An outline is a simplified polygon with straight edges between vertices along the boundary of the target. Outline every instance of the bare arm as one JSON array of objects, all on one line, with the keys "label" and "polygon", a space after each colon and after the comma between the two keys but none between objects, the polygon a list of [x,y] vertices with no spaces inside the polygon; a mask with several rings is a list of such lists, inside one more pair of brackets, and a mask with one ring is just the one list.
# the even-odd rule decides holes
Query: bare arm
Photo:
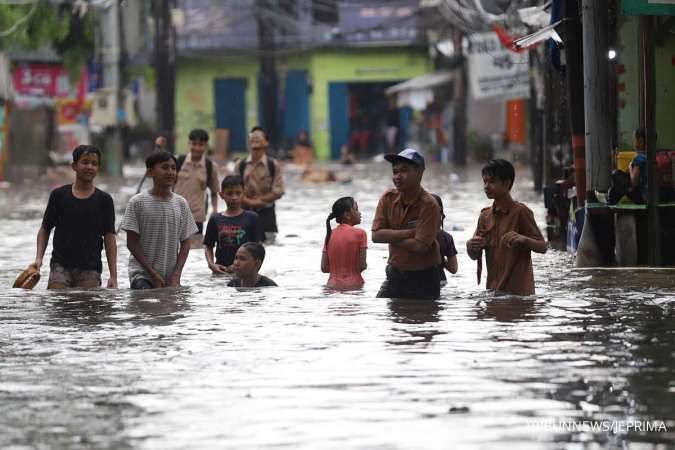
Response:
[{"label": "bare arm", "polygon": [[110,277],[107,286],[109,288],[113,288],[113,289],[118,287],[117,274],[117,246],[116,235],[113,233],[107,233],[104,237],[104,243],[106,255],[109,271]]},{"label": "bare arm", "polygon": [[372,231],[372,241],[375,243],[396,243],[408,239],[412,239],[415,234],[415,229],[406,229],[402,230],[388,229],[380,229],[376,231]]},{"label": "bare arm", "polygon": [[329,261],[328,256],[326,251],[322,252],[321,265],[321,271],[324,273],[329,273]]},{"label": "bare arm", "polygon": [[454,255],[445,260],[444,263],[445,268],[451,273],[453,274],[457,273],[458,269],[458,264],[457,257],[458,256]]},{"label": "bare arm", "polygon": [[36,257],[34,262],[30,266],[39,272],[43,262],[44,255],[46,250],[50,235],[50,231],[48,231],[41,225],[37,234],[37,242]]},{"label": "bare arm", "polygon": [[218,212],[218,193],[213,191],[211,191],[211,197],[212,209],[212,213],[214,214]]},{"label": "bare arm", "polygon": [[170,277],[168,285],[174,287],[179,286],[183,268],[187,259],[190,249],[190,238],[183,240],[180,244],[180,249],[177,258],[176,264],[173,272]]},{"label": "bare arm", "polygon": [[362,272],[366,270],[367,266],[367,249],[365,248],[361,248],[360,251],[360,271]]},{"label": "bare arm", "polygon": [[631,184],[634,187],[638,187],[640,183],[640,167],[637,165],[630,165],[629,169]]},{"label": "bare arm", "polygon": [[425,253],[431,248],[421,241],[413,238],[408,238],[401,241],[393,242],[392,241],[392,245],[403,248],[413,253]]},{"label": "bare arm", "polygon": [[214,256],[213,248],[211,247],[205,246],[205,257],[207,261],[208,266],[214,274],[225,274],[229,272],[228,267],[218,264],[216,264]]},{"label": "bare arm", "polygon": [[147,274],[151,276],[153,285],[156,288],[165,286],[166,282],[160,274],[150,265],[145,256],[141,247],[138,233],[132,231],[126,230],[127,234],[127,248],[136,260],[143,268]]}]

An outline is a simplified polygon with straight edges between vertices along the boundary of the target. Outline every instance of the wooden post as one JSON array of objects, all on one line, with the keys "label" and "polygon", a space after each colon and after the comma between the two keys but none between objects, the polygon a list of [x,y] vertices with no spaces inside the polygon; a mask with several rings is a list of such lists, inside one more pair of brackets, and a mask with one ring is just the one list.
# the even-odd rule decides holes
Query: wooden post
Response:
[{"label": "wooden post", "polygon": [[466,117],[467,103],[467,67],[468,63],[464,56],[462,44],[464,34],[461,30],[455,29],[453,36],[453,41],[456,54],[461,61],[461,65],[456,71],[457,75],[454,80],[454,110],[453,133],[453,145],[454,149],[453,156],[453,161],[456,166],[465,166],[467,161],[466,146],[466,133],[467,121]]},{"label": "wooden post", "polygon": [[172,23],[171,10],[174,0],[154,0],[152,5],[155,24],[155,57],[154,62],[156,78],[156,112],[158,123],[159,133],[168,139],[168,149],[174,152],[175,146],[175,93],[176,71],[176,50],[175,46],[176,34],[175,29]]},{"label": "wooden post", "polygon": [[647,176],[648,184],[648,261],[651,266],[659,266],[661,261],[660,254],[660,233],[656,168],[655,95],[654,46],[654,33],[653,16],[641,16],[639,25],[640,33],[640,65],[642,69],[640,76],[640,80],[643,103],[643,125],[646,131]]},{"label": "wooden post", "polygon": [[608,9],[606,3],[595,0],[583,0],[582,9],[583,33],[584,112],[585,122],[585,153],[587,190],[585,194],[587,201],[595,199],[595,189],[606,193],[611,183],[610,177],[611,165],[611,137],[612,127],[610,122],[613,117],[610,110],[610,85],[608,53],[609,49],[609,34]]}]

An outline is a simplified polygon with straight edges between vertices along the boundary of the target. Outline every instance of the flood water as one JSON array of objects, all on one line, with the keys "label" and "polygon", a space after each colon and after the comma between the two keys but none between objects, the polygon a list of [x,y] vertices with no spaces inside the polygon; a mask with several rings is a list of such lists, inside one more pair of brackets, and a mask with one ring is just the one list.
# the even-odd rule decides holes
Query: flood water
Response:
[{"label": "flood water", "polygon": [[[375,299],[386,264],[387,246],[369,243],[365,289],[342,294],[323,290],[327,276],[319,270],[325,218],[334,199],[353,194],[363,214],[363,227],[369,230],[379,195],[391,185],[387,163],[355,167],[351,184],[303,185],[294,174],[287,175],[287,195],[277,204],[280,232],[276,245],[270,246],[262,271],[282,287],[240,293],[209,272],[200,249],[191,251],[180,290],[130,291],[126,272],[128,254],[123,233],[119,238],[119,290],[46,292],[49,248],[41,280],[33,292],[10,289],[13,279],[34,259],[35,237],[51,186],[37,183],[0,191],[0,449],[178,449],[249,448],[589,449],[602,448],[658,449],[675,448],[675,272],[574,271],[570,255],[554,251],[534,256],[537,296],[526,298],[495,296],[476,284],[476,265],[466,256],[465,243],[472,233],[481,207],[488,206],[477,169],[451,179],[449,169],[429,168],[423,184],[443,197],[447,223],[459,251],[459,273],[449,279],[438,302]],[[532,192],[525,169],[517,174],[514,197],[529,204],[543,230],[544,212],[541,196]],[[100,178],[99,186],[115,196],[119,224],[126,201],[136,189],[137,177],[121,183]],[[550,424],[585,420],[619,424],[612,430],[563,429]],[[656,421],[664,426],[648,431],[627,428],[627,422]]]}]

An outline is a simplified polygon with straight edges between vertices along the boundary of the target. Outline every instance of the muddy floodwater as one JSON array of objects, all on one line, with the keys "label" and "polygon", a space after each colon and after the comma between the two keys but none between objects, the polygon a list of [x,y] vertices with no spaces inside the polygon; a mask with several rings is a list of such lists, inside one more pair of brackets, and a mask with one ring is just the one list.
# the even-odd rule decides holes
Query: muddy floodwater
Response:
[{"label": "muddy floodwater", "polygon": [[[446,229],[454,236],[459,253],[459,274],[449,277],[438,302],[378,299],[374,298],[384,275],[387,246],[369,242],[365,289],[341,294],[323,289],[327,276],[319,271],[325,218],[334,199],[351,194],[358,200],[368,234],[379,195],[391,185],[387,163],[350,168],[351,184],[303,185],[296,173],[287,173],[287,195],[277,204],[280,232],[276,245],[270,246],[262,271],[281,286],[243,293],[227,287],[224,278],[210,275],[201,250],[191,251],[180,288],[131,293],[126,272],[128,254],[124,234],[119,235],[119,290],[46,292],[49,247],[39,286],[28,293],[10,287],[16,275],[34,259],[35,237],[51,186],[37,182],[0,189],[0,449],[180,449],[251,448],[486,449],[666,449],[675,447],[675,271],[574,270],[569,254],[553,251],[533,257],[537,294],[526,299],[495,295],[476,285],[476,264],[467,257],[464,243],[471,236],[481,207],[488,206],[477,169],[453,176],[450,169],[430,167],[423,184],[445,201]],[[121,182],[100,177],[99,186],[115,197],[118,223],[138,181],[138,169]],[[545,213],[541,196],[533,192],[525,169],[518,172],[514,197],[529,204],[543,231]]]}]

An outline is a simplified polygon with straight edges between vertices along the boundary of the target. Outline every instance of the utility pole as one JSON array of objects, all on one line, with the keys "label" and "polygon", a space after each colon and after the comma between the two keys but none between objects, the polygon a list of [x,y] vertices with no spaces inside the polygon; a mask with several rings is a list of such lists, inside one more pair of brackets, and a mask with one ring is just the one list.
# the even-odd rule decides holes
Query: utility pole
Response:
[{"label": "utility pole", "polygon": [[467,162],[466,147],[466,132],[467,122],[466,118],[467,104],[467,61],[464,55],[462,43],[465,34],[460,29],[455,29],[453,33],[453,41],[455,52],[460,62],[460,66],[455,70],[456,76],[454,79],[454,101],[453,142],[453,163],[458,166],[465,166]]},{"label": "utility pole", "polygon": [[641,16],[639,26],[640,33],[639,44],[639,56],[642,69],[640,76],[640,82],[642,93],[643,109],[642,125],[646,131],[646,142],[648,189],[648,261],[651,266],[659,266],[661,262],[660,247],[660,229],[658,203],[658,197],[656,169],[656,158],[655,85],[654,41],[654,19],[650,16]]},{"label": "utility pole", "polygon": [[156,111],[159,133],[167,138],[169,150],[174,151],[175,147],[175,92],[176,70],[176,33],[172,21],[171,11],[173,6],[173,0],[154,0],[152,4],[155,28],[155,54],[156,94]]},{"label": "utility pole", "polygon": [[104,153],[106,161],[107,173],[113,175],[121,175],[123,163],[123,148],[118,111],[121,106],[120,81],[120,58],[121,48],[118,0],[114,0],[103,10],[102,19],[102,48],[103,70],[103,85],[107,92],[112,92],[115,107],[114,122],[106,134]]},{"label": "utility pole", "polygon": [[261,98],[259,102],[262,108],[261,115],[259,119],[260,123],[266,130],[269,136],[269,142],[272,149],[278,149],[279,139],[277,112],[278,99],[277,84],[276,63],[274,54],[275,44],[274,28],[268,16],[275,13],[275,9],[272,4],[272,0],[257,0],[256,5],[256,17],[258,29],[258,48],[260,56],[260,67],[259,94]]},{"label": "utility pole", "polygon": [[607,4],[595,0],[583,0],[582,15],[584,35],[583,44],[584,91],[586,168],[587,189],[586,196],[587,201],[595,200],[594,190],[606,192],[611,184],[610,175],[611,165],[610,161],[611,149],[612,127],[610,121],[613,116],[610,110],[610,85],[608,53],[609,49],[609,37],[608,32],[609,26]]}]

